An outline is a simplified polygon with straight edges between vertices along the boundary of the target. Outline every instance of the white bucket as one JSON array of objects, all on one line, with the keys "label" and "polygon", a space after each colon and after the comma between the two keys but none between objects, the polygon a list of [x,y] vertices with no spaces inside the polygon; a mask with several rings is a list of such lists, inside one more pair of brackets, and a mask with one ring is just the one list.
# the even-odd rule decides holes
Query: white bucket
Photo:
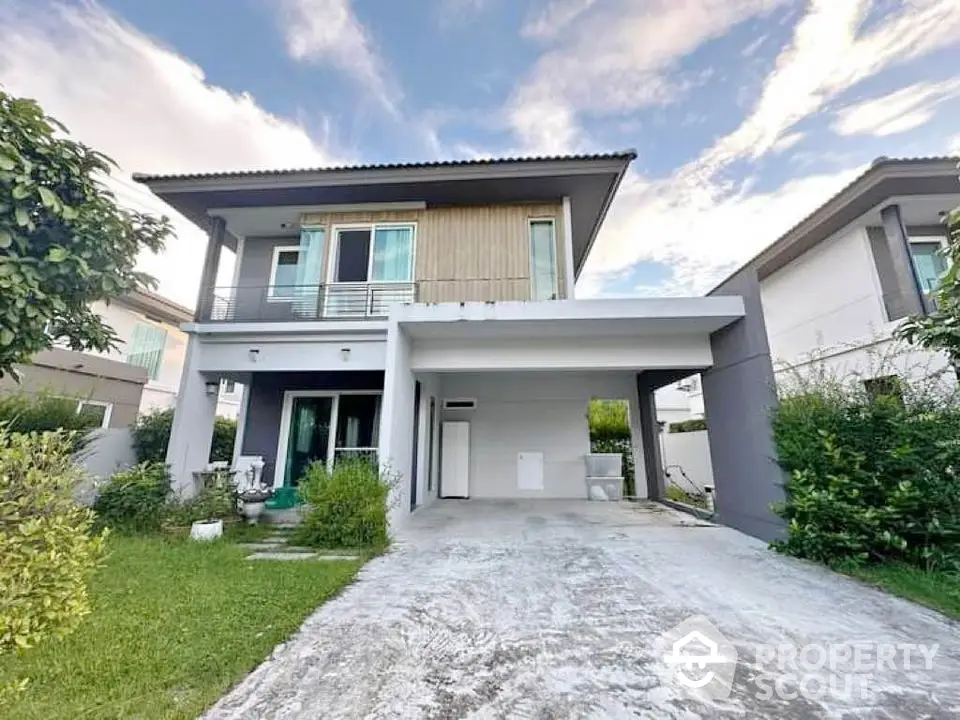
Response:
[{"label": "white bucket", "polygon": [[201,541],[207,541],[214,540],[222,536],[223,532],[223,524],[222,520],[216,520],[214,521],[206,521],[194,522],[191,527],[190,537],[194,540]]}]

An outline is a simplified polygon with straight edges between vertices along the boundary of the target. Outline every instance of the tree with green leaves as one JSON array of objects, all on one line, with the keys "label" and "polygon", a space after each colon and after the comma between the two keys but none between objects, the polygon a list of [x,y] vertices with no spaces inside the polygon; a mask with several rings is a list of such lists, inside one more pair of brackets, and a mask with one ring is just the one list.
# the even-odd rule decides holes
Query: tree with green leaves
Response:
[{"label": "tree with green leaves", "polygon": [[960,374],[960,207],[951,213],[947,219],[949,231],[949,240],[945,253],[948,260],[948,269],[940,279],[939,284],[931,295],[935,309],[931,314],[909,317],[896,329],[894,336],[928,350],[945,352],[955,370]]},{"label": "tree with green leaves", "polygon": [[105,351],[116,346],[117,334],[89,307],[92,302],[155,286],[155,279],[136,270],[137,257],[143,249],[159,252],[172,229],[168,220],[121,208],[103,181],[116,166],[107,156],[69,138],[65,127],[45,113],[35,101],[11,96],[0,90],[0,377],[57,341],[75,350]]}]

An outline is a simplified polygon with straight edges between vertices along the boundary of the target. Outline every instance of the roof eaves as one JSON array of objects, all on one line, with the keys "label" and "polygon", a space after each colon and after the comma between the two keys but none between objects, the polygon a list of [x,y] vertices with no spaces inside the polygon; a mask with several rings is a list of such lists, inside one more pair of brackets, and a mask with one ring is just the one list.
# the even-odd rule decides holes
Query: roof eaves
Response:
[{"label": "roof eaves", "polygon": [[408,163],[389,163],[346,166],[237,171],[209,173],[161,174],[134,173],[132,177],[136,182],[147,184],[158,182],[193,181],[209,181],[239,179],[295,178],[313,175],[330,176],[371,171],[409,171],[439,169],[480,168],[492,166],[523,165],[542,163],[613,160],[630,162],[637,157],[636,149],[615,152],[587,154],[496,158]]}]

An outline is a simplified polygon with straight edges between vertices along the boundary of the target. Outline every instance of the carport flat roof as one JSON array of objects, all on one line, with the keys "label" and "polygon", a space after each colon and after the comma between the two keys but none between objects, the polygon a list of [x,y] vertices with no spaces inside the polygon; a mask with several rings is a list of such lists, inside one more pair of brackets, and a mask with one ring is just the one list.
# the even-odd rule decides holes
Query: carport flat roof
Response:
[{"label": "carport flat roof", "polygon": [[498,338],[567,337],[665,336],[683,334],[709,334],[726,326],[745,315],[743,299],[738,296],[714,296],[709,297],[629,299],[563,300],[543,302],[480,302],[432,304],[419,303],[396,308],[393,317],[410,337],[421,339],[475,339]]}]

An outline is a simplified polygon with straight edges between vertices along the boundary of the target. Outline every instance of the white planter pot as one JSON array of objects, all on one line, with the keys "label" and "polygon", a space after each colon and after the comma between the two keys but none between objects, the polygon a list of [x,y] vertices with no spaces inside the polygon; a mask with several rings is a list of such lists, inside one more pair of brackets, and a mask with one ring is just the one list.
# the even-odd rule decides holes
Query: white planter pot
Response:
[{"label": "white planter pot", "polygon": [[241,509],[242,514],[249,524],[256,524],[263,511],[266,503],[262,501],[260,502],[243,502]]},{"label": "white planter pot", "polygon": [[192,539],[200,541],[207,541],[214,540],[222,536],[223,532],[223,524],[222,520],[217,520],[213,521],[208,521],[194,522],[191,527],[191,531],[190,535]]}]

